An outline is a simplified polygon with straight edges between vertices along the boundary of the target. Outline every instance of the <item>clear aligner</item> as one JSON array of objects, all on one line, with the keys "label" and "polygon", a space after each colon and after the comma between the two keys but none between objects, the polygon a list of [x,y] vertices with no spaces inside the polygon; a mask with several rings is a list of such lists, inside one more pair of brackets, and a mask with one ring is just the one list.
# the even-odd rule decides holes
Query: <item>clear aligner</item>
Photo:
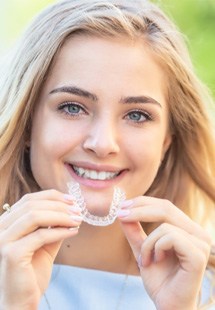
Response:
[{"label": "clear aligner", "polygon": [[112,224],[115,220],[117,216],[117,212],[120,208],[120,204],[124,199],[125,201],[126,197],[125,192],[121,189],[117,187],[114,187],[114,190],[112,202],[110,207],[109,214],[105,216],[97,216],[90,213],[87,209],[85,201],[83,196],[82,195],[79,183],[73,182],[67,183],[69,194],[73,196],[77,205],[82,209],[81,214],[83,218],[83,222],[84,221],[89,224],[96,226],[106,226]]}]

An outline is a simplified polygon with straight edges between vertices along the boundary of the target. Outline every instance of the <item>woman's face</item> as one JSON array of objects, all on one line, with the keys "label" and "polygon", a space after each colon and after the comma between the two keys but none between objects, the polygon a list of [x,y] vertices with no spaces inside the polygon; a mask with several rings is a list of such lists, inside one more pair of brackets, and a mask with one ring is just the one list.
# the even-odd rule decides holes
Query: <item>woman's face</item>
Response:
[{"label": "woman's face", "polygon": [[165,75],[142,41],[132,41],[126,38],[118,39],[106,39],[83,36],[78,36],[68,40],[59,53],[44,85],[38,100],[33,120],[31,140],[31,165],[33,174],[41,189],[55,188],[64,192],[67,191],[66,183],[73,180],[79,183],[85,196],[88,209],[98,213],[97,206],[98,202],[103,202],[100,207],[105,209],[109,202],[107,195],[116,186],[125,190],[127,198],[144,194],[152,183],[156,175],[163,157],[171,141],[168,125],[168,109],[165,97],[165,88],[166,80]]}]

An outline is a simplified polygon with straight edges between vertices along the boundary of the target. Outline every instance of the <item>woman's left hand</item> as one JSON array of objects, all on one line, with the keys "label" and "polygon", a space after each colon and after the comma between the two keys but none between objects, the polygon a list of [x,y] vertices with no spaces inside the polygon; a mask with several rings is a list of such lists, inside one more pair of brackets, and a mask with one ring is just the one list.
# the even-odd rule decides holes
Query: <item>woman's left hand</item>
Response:
[{"label": "woman's left hand", "polygon": [[[155,304],[156,308],[160,310],[178,309],[189,310],[197,309],[197,305],[203,277],[210,253],[211,241],[209,236],[198,224],[193,221],[179,209],[167,200],[143,196],[135,198],[129,207],[122,207],[121,211],[118,216],[121,222],[123,230],[130,244],[140,268],[140,272],[146,289]],[[146,235],[140,223],[152,223],[157,226],[150,234]]]}]

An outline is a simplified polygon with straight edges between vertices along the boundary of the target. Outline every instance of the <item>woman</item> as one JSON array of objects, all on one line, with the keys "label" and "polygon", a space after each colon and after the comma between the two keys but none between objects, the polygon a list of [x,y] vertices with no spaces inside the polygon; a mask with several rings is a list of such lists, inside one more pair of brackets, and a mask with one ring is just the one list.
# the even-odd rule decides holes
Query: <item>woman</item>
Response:
[{"label": "woman", "polygon": [[[213,304],[213,276],[214,258],[211,248],[211,239],[205,228],[213,216],[215,196],[214,185],[214,142],[210,125],[206,113],[205,103],[211,100],[204,88],[193,73],[192,66],[181,36],[165,15],[154,5],[146,1],[93,1],[59,1],[42,12],[33,22],[24,35],[13,55],[2,80],[1,93],[1,134],[0,147],[1,203],[5,211],[0,218],[1,235],[0,250],[1,255],[0,294],[2,309],[136,309],[197,309],[200,305]],[[93,216],[102,220],[110,213],[109,207],[112,202],[118,209],[115,222],[104,227],[86,224],[83,212],[83,207]],[[123,201],[114,193],[125,193],[127,199]]]}]

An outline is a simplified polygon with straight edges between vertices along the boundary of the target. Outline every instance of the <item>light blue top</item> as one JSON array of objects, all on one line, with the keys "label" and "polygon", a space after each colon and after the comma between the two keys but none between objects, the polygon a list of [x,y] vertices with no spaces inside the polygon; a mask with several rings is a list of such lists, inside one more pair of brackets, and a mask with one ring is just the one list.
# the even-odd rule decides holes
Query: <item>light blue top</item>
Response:
[{"label": "light blue top", "polygon": [[[156,309],[152,301],[147,294],[140,276],[128,276],[121,274],[81,268],[63,265],[54,265],[53,271],[50,283],[48,288],[40,303],[39,310],[144,310],[154,310]],[[203,300],[205,300],[209,294],[209,283],[205,277],[203,284]],[[208,308],[211,310],[215,310],[215,305]]]}]

